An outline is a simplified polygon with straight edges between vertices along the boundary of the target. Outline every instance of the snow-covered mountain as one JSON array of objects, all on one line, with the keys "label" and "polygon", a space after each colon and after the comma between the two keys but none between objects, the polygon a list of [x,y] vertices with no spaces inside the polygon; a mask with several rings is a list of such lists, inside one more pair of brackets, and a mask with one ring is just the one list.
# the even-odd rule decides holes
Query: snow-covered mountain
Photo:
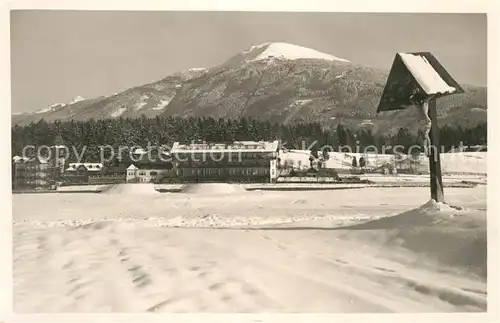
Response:
[{"label": "snow-covered mountain", "polygon": [[54,111],[59,108],[66,106],[66,104],[60,103],[56,103],[47,107],[36,111],[35,113],[38,114],[42,114]]},{"label": "snow-covered mountain", "polygon": [[73,104],[84,100],[86,99],[81,96],[78,96],[74,98],[69,104]]},{"label": "snow-covered mountain", "polygon": [[303,59],[319,59],[333,61],[337,61],[348,62],[348,60],[320,52],[316,50],[304,47],[286,43],[264,43],[259,45],[253,46],[248,50],[243,53],[246,59],[250,61],[254,61],[271,58],[286,59],[292,60]]},{"label": "snow-covered mountain", "polygon": [[[48,121],[63,119],[85,120],[91,118],[145,117],[164,116],[198,116],[220,118],[256,117],[274,122],[319,122],[327,126],[335,126],[338,122],[350,123],[357,126],[372,127],[385,131],[402,126],[416,126],[412,109],[379,115],[375,114],[389,71],[371,68],[350,62],[346,59],[312,49],[285,43],[267,43],[253,46],[237,54],[221,64],[210,68],[193,68],[170,75],[159,81],[134,87],[119,93],[91,99],[75,98],[71,103],[54,105],[37,113],[11,116],[14,124],[25,124],[43,118]],[[439,105],[441,119],[446,123],[453,122],[458,119],[472,123],[486,120],[486,89],[482,87],[466,87],[466,93],[444,98]]]},{"label": "snow-covered mountain", "polygon": [[243,66],[250,63],[258,61],[265,61],[268,65],[272,64],[276,61],[283,61],[312,60],[349,63],[348,60],[318,51],[313,49],[291,44],[279,42],[275,42],[273,43],[264,43],[252,46],[249,48],[237,54],[225,62],[222,66],[231,67]]},{"label": "snow-covered mountain", "polygon": [[40,114],[44,115],[48,113],[52,113],[61,109],[65,107],[85,100],[86,99],[81,96],[76,96],[71,102],[67,103],[56,103],[52,104],[47,107],[43,108],[32,113],[23,112],[17,113],[12,113],[12,115],[22,115],[24,116],[34,114]]}]

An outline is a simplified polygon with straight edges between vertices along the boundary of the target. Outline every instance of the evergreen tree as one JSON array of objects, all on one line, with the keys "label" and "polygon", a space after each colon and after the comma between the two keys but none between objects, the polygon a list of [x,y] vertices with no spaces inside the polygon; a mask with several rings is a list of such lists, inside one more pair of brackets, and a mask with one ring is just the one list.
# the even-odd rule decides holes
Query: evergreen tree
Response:
[{"label": "evergreen tree", "polygon": [[65,142],[61,134],[60,133],[56,133],[58,134],[55,136],[54,142],[54,146],[65,146]]},{"label": "evergreen tree", "polygon": [[336,130],[337,137],[339,146],[343,146],[347,145],[347,134],[342,123],[339,123]]}]

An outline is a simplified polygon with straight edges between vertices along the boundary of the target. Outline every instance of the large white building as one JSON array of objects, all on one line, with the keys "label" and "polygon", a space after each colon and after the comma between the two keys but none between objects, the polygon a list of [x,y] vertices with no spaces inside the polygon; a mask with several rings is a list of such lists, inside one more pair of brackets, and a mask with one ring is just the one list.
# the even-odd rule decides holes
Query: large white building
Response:
[{"label": "large white building", "polygon": [[179,142],[175,142],[171,150],[171,155],[177,177],[183,181],[206,182],[232,181],[237,182],[272,182],[276,181],[277,175],[277,162],[279,147],[279,141],[265,142],[267,141],[237,141],[229,144],[221,143],[198,143],[182,144]]}]

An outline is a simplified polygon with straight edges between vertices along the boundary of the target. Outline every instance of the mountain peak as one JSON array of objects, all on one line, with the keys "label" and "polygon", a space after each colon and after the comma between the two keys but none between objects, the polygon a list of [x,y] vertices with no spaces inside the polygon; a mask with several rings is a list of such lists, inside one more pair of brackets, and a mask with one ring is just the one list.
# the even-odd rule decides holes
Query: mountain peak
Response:
[{"label": "mountain peak", "polygon": [[319,59],[333,61],[349,62],[348,60],[341,58],[312,49],[292,44],[280,42],[273,42],[271,43],[264,43],[252,46],[252,47],[242,53],[246,61],[256,61],[271,58],[279,58],[292,60],[301,59]]},{"label": "mountain peak", "polygon": [[33,113],[38,114],[42,114],[52,112],[60,108],[63,108],[78,102],[83,101],[86,99],[81,96],[77,96],[69,103],[55,103],[45,108],[38,110]]},{"label": "mountain peak", "polygon": [[202,72],[207,70],[207,68],[191,68],[187,71],[190,72],[200,72],[200,71]]}]

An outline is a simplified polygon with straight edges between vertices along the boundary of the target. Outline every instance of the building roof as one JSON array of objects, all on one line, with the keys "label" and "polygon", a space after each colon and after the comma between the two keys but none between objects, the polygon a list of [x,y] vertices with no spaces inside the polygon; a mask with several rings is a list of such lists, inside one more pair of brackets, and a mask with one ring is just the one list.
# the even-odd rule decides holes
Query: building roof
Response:
[{"label": "building roof", "polygon": [[268,142],[264,141],[236,141],[230,144],[220,143],[200,143],[182,144],[179,142],[175,142],[172,148],[171,152],[172,154],[181,153],[206,152],[208,153],[215,152],[274,152],[278,150],[279,146],[279,142],[277,141]]},{"label": "building roof", "polygon": [[75,171],[79,168],[83,166],[88,171],[95,171],[93,172],[101,171],[103,167],[102,163],[70,163],[68,169],[67,167],[66,171]]},{"label": "building roof", "polygon": [[148,163],[144,163],[138,164],[138,166],[132,164],[126,169],[129,170],[168,170],[172,168],[174,166],[170,163],[164,162],[152,162]]},{"label": "building roof", "polygon": [[156,147],[149,147],[149,149],[145,149],[140,147],[132,151],[132,154],[137,155],[144,155],[149,153],[154,154],[163,154],[167,155],[169,154],[168,150],[164,147],[158,147],[154,146]]},{"label": "building roof", "polygon": [[29,158],[28,157],[24,157],[18,156],[17,155],[13,157],[13,162],[16,163],[25,162],[29,160]]}]

